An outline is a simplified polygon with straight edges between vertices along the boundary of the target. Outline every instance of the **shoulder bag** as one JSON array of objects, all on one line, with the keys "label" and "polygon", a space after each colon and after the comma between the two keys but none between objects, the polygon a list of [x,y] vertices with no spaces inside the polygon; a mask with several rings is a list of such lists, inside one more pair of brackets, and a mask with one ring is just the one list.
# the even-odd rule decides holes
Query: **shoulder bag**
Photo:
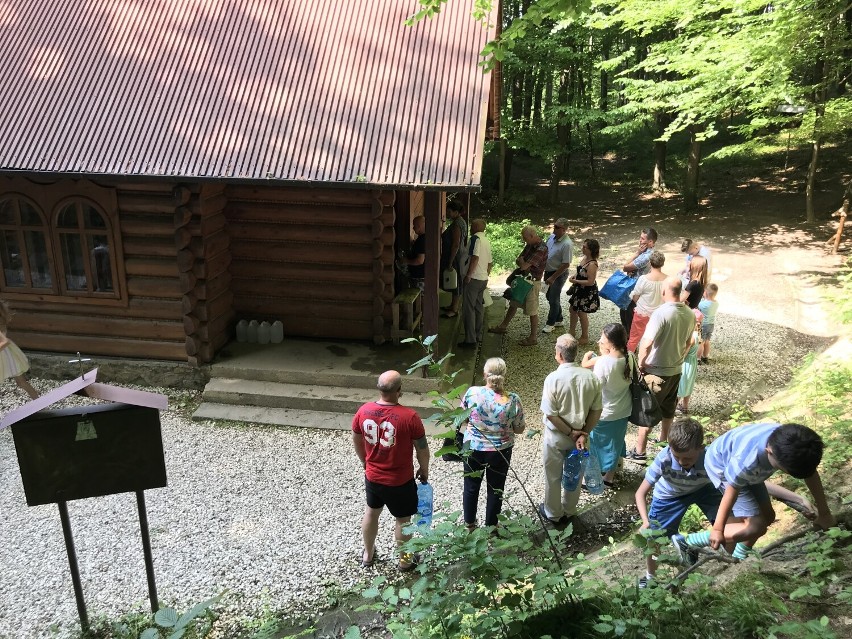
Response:
[{"label": "shoulder bag", "polygon": [[637,426],[646,427],[653,427],[662,420],[662,413],[657,399],[646,383],[643,376],[639,373],[637,359],[630,353],[628,358],[632,374],[631,382],[629,386],[632,400],[632,409],[629,421]]}]

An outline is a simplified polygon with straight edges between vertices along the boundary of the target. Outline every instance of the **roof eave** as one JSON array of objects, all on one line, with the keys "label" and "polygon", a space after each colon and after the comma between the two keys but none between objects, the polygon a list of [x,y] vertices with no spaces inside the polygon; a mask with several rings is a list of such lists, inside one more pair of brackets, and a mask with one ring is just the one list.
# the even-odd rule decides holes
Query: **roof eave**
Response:
[{"label": "roof eave", "polygon": [[192,182],[205,183],[226,183],[255,186],[264,185],[343,189],[426,191],[479,193],[482,189],[481,184],[421,183],[386,183],[366,181],[333,181],[299,180],[272,178],[253,178],[226,176],[201,176],[179,175],[89,173],[70,171],[40,171],[9,169],[0,169],[0,175],[7,176],[45,178],[88,179],[94,180],[117,179],[143,183],[157,182],[178,183]]}]

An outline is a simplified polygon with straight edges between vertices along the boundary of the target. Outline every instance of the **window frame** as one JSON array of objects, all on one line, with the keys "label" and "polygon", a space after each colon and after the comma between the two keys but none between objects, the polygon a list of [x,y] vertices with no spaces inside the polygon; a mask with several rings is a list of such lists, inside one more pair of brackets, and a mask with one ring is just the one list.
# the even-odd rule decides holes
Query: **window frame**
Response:
[{"label": "window frame", "polygon": [[[44,230],[54,289],[28,289],[0,286],[0,293],[5,299],[26,302],[37,301],[46,303],[75,304],[101,306],[127,307],[129,303],[127,287],[115,189],[100,186],[86,180],[66,180],[42,185],[23,178],[12,178],[7,180],[0,180],[0,201],[12,197],[20,197],[31,203],[47,223]],[[62,250],[59,240],[60,232],[57,225],[59,214],[70,203],[86,204],[95,209],[101,216],[106,226],[104,230],[92,234],[105,235],[108,239],[113,291],[109,292],[79,291],[67,288]],[[87,231],[79,227],[73,231],[78,237],[84,236]],[[86,267],[88,287],[90,269]],[[19,232],[23,232],[24,227],[18,225]]]},{"label": "window frame", "polygon": [[[11,225],[0,223],[0,232],[14,231],[16,233],[20,252],[27,259],[22,258],[25,280],[29,280],[30,284],[23,286],[9,286],[5,281],[5,272],[0,275],[0,289],[5,297],[16,293],[28,295],[59,295],[59,290],[56,276],[55,257],[53,250],[51,230],[48,218],[43,209],[31,198],[23,193],[11,191],[0,193],[0,202],[11,200],[17,202],[18,225]],[[22,224],[21,219],[21,211],[20,206],[22,202],[28,204],[41,219],[41,230],[45,245],[45,252],[48,262],[47,266],[51,277],[51,287],[36,287],[31,284],[33,280],[25,234],[29,231],[35,230],[32,226]]]},{"label": "window frame", "polygon": [[[56,203],[51,219],[51,228],[54,247],[54,260],[59,280],[60,294],[64,297],[76,297],[90,299],[119,299],[120,295],[117,285],[118,270],[115,258],[113,225],[105,211],[89,198],[78,196],[70,196]],[[91,287],[94,280],[91,262],[88,258],[88,244],[84,238],[96,235],[105,235],[108,239],[111,276],[113,282],[112,291],[106,292],[93,290],[69,289],[67,282],[67,274],[65,270],[64,250],[62,235],[69,235],[79,239],[83,257],[83,266],[86,277],[87,289]],[[86,229],[82,218],[84,206],[89,206],[100,215],[105,225],[105,229],[92,230]],[[59,218],[70,205],[74,206],[78,225],[73,228],[63,228],[59,226]]]}]

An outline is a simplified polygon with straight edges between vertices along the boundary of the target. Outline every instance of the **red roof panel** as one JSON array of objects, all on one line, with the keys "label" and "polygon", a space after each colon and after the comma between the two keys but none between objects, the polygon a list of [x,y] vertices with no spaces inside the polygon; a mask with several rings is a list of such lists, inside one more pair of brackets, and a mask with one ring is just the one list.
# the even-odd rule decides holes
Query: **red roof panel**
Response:
[{"label": "red roof panel", "polygon": [[328,182],[392,185],[464,187],[478,185],[490,78],[479,67],[479,52],[495,31],[470,17],[470,0],[449,0],[439,15],[408,28],[403,21],[418,8],[417,0],[255,0],[130,0],[63,2],[52,0],[10,0],[0,3],[0,77],[5,78],[0,116],[0,171]]}]

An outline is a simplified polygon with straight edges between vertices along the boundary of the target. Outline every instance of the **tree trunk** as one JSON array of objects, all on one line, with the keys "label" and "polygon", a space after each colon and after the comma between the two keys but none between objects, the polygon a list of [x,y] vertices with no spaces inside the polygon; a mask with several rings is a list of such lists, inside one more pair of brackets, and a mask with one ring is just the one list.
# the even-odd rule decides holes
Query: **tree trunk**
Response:
[{"label": "tree trunk", "polygon": [[534,126],[540,125],[542,121],[542,106],[545,88],[545,84],[547,80],[545,70],[541,68],[536,80],[534,95],[534,101],[532,115],[532,122]]},{"label": "tree trunk", "polygon": [[814,202],[813,204],[815,179],[818,163],[818,158],[820,147],[820,142],[818,138],[814,140],[812,147],[812,154],[808,169],[806,188],[806,218],[807,222],[815,222]]},{"label": "tree trunk", "polygon": [[694,128],[690,128],[690,143],[686,182],[684,190],[684,208],[687,212],[697,210],[699,201],[698,194],[699,171],[701,155],[701,143],[697,138]]},{"label": "tree trunk", "polygon": [[501,138],[497,141],[499,154],[498,167],[498,205],[501,209],[503,207],[506,187],[506,173],[505,169],[506,153],[506,144],[505,139]]}]

